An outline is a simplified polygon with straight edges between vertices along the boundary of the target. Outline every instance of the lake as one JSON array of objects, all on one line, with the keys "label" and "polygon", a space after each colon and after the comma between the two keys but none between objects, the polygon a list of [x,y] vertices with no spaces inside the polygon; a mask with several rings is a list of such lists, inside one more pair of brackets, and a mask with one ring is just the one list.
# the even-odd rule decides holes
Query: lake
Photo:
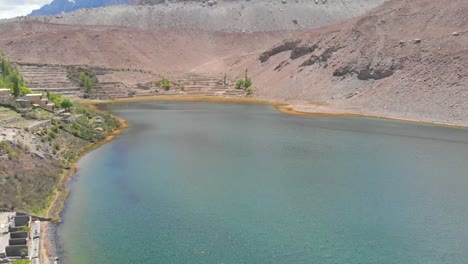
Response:
[{"label": "lake", "polygon": [[71,193],[62,216],[65,222],[58,227],[58,237],[63,250],[64,263],[79,264],[97,263],[101,264],[208,263],[288,263],[350,264],[385,263],[439,264],[466,263],[468,256],[468,130],[368,118],[344,117],[301,117],[286,115],[267,105],[176,102],[140,102],[136,103],[118,103],[105,106],[109,111],[127,120],[131,126],[113,141],[84,156],[78,163],[79,170],[70,184]]}]

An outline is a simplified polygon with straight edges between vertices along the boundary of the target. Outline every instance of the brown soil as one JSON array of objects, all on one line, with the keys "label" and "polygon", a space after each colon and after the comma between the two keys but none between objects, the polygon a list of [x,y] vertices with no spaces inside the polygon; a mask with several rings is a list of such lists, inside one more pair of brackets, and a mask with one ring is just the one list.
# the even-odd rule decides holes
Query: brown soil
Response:
[{"label": "brown soil", "polygon": [[[189,72],[204,64],[205,69],[222,72],[226,68],[223,59],[241,54],[257,53],[286,37],[297,35],[297,32],[270,32],[251,34],[214,32],[187,29],[167,30],[143,30],[102,26],[98,27],[61,25],[33,22],[19,22],[15,23],[0,24],[0,46],[13,61],[35,63],[100,66],[115,68],[133,69],[135,68],[148,70],[163,75]],[[128,78],[132,76],[122,76]]]},{"label": "brown soil", "polygon": [[[309,32],[299,38],[291,38],[289,42],[300,41],[294,51],[290,49],[272,56],[265,62],[260,62],[260,54],[232,64],[232,72],[240,75],[247,67],[254,79],[257,97],[287,101],[303,111],[321,111],[310,102],[319,102],[336,112],[349,112],[427,121],[468,125],[468,55],[468,2],[462,0],[444,1],[412,0],[392,0],[366,16],[322,29]],[[294,54],[304,55],[297,58],[292,58]],[[308,52],[314,44],[315,50]]]},{"label": "brown soil", "polygon": [[[171,29],[167,29],[165,22],[186,18],[188,8],[199,9],[198,3],[150,7],[116,7],[76,12],[60,18],[39,18],[42,22],[26,19],[11,20],[0,23],[0,45],[14,61],[41,63],[72,64],[151,70],[151,74],[117,73],[106,75],[107,79],[114,82],[136,83],[140,80],[148,81],[157,76],[177,75],[189,72],[227,72],[232,79],[245,73],[246,68],[253,79],[256,97],[293,104],[298,111],[321,111],[314,103],[324,104],[329,111],[388,116],[434,122],[468,125],[468,17],[468,3],[464,0],[391,0],[363,16],[319,29],[304,29],[332,23],[344,18],[341,14],[349,10],[357,10],[345,5],[346,1],[328,2],[319,8],[337,19],[327,22],[321,15],[317,23],[301,28],[291,27],[287,30],[271,31],[274,27],[265,27],[254,33],[225,32],[217,31],[204,20],[199,20],[188,26],[174,22]],[[135,14],[158,12],[165,8],[171,9],[175,17],[163,22],[148,18],[142,20],[136,19]],[[271,15],[283,23],[293,18],[288,10],[296,8],[291,0],[285,5],[266,1],[274,8],[284,9],[284,13]],[[210,15],[219,16],[228,3],[224,3],[216,7],[202,7]],[[363,1],[362,5],[368,10],[381,2],[375,1]],[[74,23],[95,23],[101,26],[71,25]],[[241,3],[258,7],[259,1]],[[255,20],[247,19],[249,27],[255,24]],[[360,12],[352,11],[349,16],[357,16]],[[230,17],[226,15],[225,24],[231,23]],[[282,45],[286,42],[294,42],[294,46]],[[266,51],[268,59],[259,59]],[[119,12],[124,12],[120,20],[116,18]],[[239,20],[236,25],[245,23]],[[253,12],[250,16],[261,13]]]}]

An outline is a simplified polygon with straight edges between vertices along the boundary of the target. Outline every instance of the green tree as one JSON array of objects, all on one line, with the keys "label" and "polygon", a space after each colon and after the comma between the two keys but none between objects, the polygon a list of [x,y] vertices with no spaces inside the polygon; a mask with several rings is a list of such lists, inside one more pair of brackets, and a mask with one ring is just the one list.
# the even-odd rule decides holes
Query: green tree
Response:
[{"label": "green tree", "polygon": [[21,83],[20,76],[17,74],[13,73],[11,77],[12,86],[13,90],[13,94],[16,99],[20,94],[21,93],[20,86],[20,81]]},{"label": "green tree", "polygon": [[50,91],[48,88],[46,91],[46,95],[47,99],[51,100],[50,99],[50,95],[51,97]]},{"label": "green tree", "polygon": [[161,82],[161,87],[165,90],[167,91],[170,90],[171,85],[169,80],[167,79],[162,78],[164,79]]},{"label": "green tree", "polygon": [[236,86],[235,84],[236,89],[242,89],[246,90],[251,87],[253,83],[250,77],[248,77],[248,69],[247,71],[246,69],[244,78],[241,78],[236,81]]},{"label": "green tree", "polygon": [[22,94],[30,93],[32,91],[28,89],[27,90],[23,76],[20,73],[18,68],[12,66],[10,60],[6,58],[3,52],[0,55],[1,68],[0,66],[2,74],[0,80],[0,87],[6,87],[10,88],[11,92],[16,97]]},{"label": "green tree", "polygon": [[50,93],[49,96],[49,101],[53,102],[57,107],[61,105],[63,99],[62,98],[61,94],[54,93]]},{"label": "green tree", "polygon": [[80,74],[81,82],[81,86],[85,88],[86,93],[90,93],[93,90],[94,86],[94,82],[86,73],[82,72]]},{"label": "green tree", "polygon": [[251,87],[252,85],[252,81],[250,77],[246,77],[244,83],[244,88],[247,89]]},{"label": "green tree", "polygon": [[235,85],[236,89],[243,89],[244,85],[244,79],[239,79],[237,80]]},{"label": "green tree", "polygon": [[12,69],[11,62],[5,57],[3,53],[0,56],[1,56],[2,68],[2,72],[4,76],[8,76],[11,73]]},{"label": "green tree", "polygon": [[61,107],[67,110],[71,110],[69,109],[73,106],[73,102],[70,99],[66,98],[64,99],[63,99],[61,103]]}]

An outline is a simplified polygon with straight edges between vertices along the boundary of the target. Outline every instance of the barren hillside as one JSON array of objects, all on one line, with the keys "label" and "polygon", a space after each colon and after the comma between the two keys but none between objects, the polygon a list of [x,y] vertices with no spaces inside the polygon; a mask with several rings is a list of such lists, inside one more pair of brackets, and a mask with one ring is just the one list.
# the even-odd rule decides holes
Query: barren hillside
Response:
[{"label": "barren hillside", "polygon": [[[181,74],[189,72],[210,73],[229,72],[229,76],[241,76],[247,68],[253,79],[257,97],[292,102],[301,110],[354,112],[430,121],[447,122],[468,125],[468,2],[464,0],[391,0],[381,5],[384,0],[334,1],[262,1],[235,1],[210,2],[180,1],[144,6],[119,6],[79,11],[58,17],[25,18],[0,21],[0,46],[14,61],[56,64],[83,64],[113,68],[126,68],[151,70],[155,74]],[[152,78],[129,73],[124,75],[108,76],[113,81],[138,82],[138,78]],[[357,16],[376,6],[379,7],[361,16]],[[354,16],[358,17],[342,22],[337,22]]]},{"label": "barren hillside", "polygon": [[115,68],[146,69],[159,74],[191,72],[201,65],[211,65],[208,70],[222,72],[227,68],[223,60],[227,57],[257,53],[289,36],[297,35],[297,32],[269,32],[252,34],[213,32],[187,29],[167,30],[141,30],[129,28],[100,26],[84,26],[62,25],[27,21],[12,23],[0,23],[0,47],[13,61],[35,63],[101,66]]},{"label": "barren hillside", "polygon": [[239,0],[219,1],[180,1],[157,4],[149,6],[111,6],[103,8],[89,9],[83,9],[56,17],[28,17],[23,19],[62,24],[77,25],[95,25],[122,26],[143,29],[161,29],[186,28],[215,31],[240,32],[251,32],[306,29],[315,28],[327,25],[360,15],[381,4],[384,0],[296,0],[254,0],[247,1]]},{"label": "barren hillside", "polygon": [[353,112],[444,122],[454,122],[468,125],[468,2],[464,0],[431,1],[427,0],[392,0],[373,12],[359,19],[317,31],[311,31],[303,37],[290,39],[269,49],[265,52],[241,61],[232,61],[233,72],[240,74],[247,68],[253,76],[257,87],[256,95],[267,98],[293,101],[304,104],[299,109],[307,110],[320,109],[324,110],[331,109]]},{"label": "barren hillside", "polygon": [[[225,62],[227,58],[248,56],[259,52],[285,38],[296,36],[308,28],[315,28],[361,14],[383,2],[385,0],[331,1],[288,1],[258,0],[246,1],[235,0],[231,1],[220,1],[211,6],[199,1],[180,1],[156,4],[149,6],[116,6],[94,9],[85,9],[59,16],[41,17],[25,17],[0,21],[0,49],[5,51],[14,61],[32,63],[61,64],[82,64],[115,68],[135,68],[149,70],[160,74],[192,72],[202,67],[204,71],[224,72],[227,68]],[[258,31],[251,34],[245,31]]]}]

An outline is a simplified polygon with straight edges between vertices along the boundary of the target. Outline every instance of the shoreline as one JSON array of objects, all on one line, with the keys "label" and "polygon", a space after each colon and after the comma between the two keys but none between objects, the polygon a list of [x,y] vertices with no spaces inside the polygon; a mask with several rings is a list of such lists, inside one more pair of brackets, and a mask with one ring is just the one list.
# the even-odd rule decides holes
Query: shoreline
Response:
[{"label": "shoreline", "polygon": [[[225,97],[221,96],[217,97],[213,96],[191,96],[169,95],[158,95],[154,96],[146,96],[123,98],[104,100],[85,100],[81,101],[83,105],[91,107],[95,110],[103,110],[96,106],[102,104],[124,103],[152,101],[172,102],[202,102],[225,103],[246,103],[270,105],[276,108],[280,112],[291,115],[309,117],[317,116],[344,117],[359,117],[372,118],[405,122],[417,124],[421,124],[444,127],[463,129],[468,129],[468,125],[461,124],[454,122],[444,122],[423,120],[416,118],[410,118],[379,114],[356,112],[351,110],[341,109],[315,104],[309,104],[309,108],[316,108],[313,110],[309,110],[299,109],[301,105],[292,103],[288,103],[271,100],[252,97]],[[108,114],[112,114],[107,111],[102,111]]]},{"label": "shoreline", "polygon": [[[43,222],[41,227],[43,235],[40,245],[41,257],[42,264],[49,264],[52,256],[51,252],[53,247],[55,252],[57,248],[56,243],[57,238],[56,233],[57,229],[53,226],[52,228],[48,225],[52,224],[56,225],[62,222],[60,215],[62,212],[69,194],[68,184],[78,170],[77,164],[81,158],[90,152],[111,141],[116,137],[121,134],[124,129],[128,128],[128,124],[127,121],[100,108],[93,104],[82,104],[83,107],[98,111],[102,113],[109,114],[119,122],[120,126],[112,131],[103,139],[87,146],[83,149],[72,163],[71,170],[63,172],[59,185],[66,187],[63,191],[55,193],[51,202],[47,208],[45,217],[53,218],[53,222]],[[51,215],[51,211],[56,211],[56,215]]]},{"label": "shoreline", "polygon": [[[67,186],[69,181],[78,170],[77,165],[78,161],[85,155],[90,152],[111,141],[116,137],[121,134],[123,130],[128,128],[127,121],[99,107],[99,105],[118,103],[147,102],[202,102],[225,103],[237,103],[260,104],[273,106],[276,110],[287,115],[307,117],[355,117],[374,118],[384,120],[397,121],[458,129],[468,129],[468,125],[462,125],[454,123],[444,122],[427,121],[415,119],[390,116],[352,112],[353,111],[341,111],[337,109],[330,108],[326,109],[317,105],[315,111],[306,111],[298,109],[298,105],[251,97],[229,97],[197,96],[182,96],[174,95],[160,96],[145,96],[113,99],[109,100],[93,100],[83,99],[78,101],[83,107],[92,109],[112,116],[119,122],[120,126],[116,129],[112,131],[103,139],[86,147],[77,157],[73,164],[72,169],[64,173],[60,182],[63,186]],[[51,234],[51,232],[56,232],[56,228],[49,228],[49,223],[43,223],[43,230],[44,236],[41,243],[41,257],[44,264],[49,264],[51,247],[56,248],[56,233]],[[50,217],[51,210],[57,210],[57,214],[60,215],[65,206],[69,191],[67,187],[64,191],[55,194],[53,199],[46,212],[46,217]],[[61,223],[60,218],[58,222],[51,222],[54,224]],[[61,195],[64,199],[60,199]]]}]

